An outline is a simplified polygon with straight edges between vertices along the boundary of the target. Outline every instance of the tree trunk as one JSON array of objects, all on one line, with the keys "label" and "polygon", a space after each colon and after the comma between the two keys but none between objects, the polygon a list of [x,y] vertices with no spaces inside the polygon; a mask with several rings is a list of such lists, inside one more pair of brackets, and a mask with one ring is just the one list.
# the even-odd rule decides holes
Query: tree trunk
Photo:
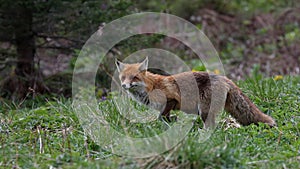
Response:
[{"label": "tree trunk", "polygon": [[28,80],[33,78],[34,72],[34,64],[35,46],[34,35],[32,29],[32,10],[25,7],[20,6],[19,8],[15,9],[16,15],[16,20],[14,25],[15,33],[18,62],[15,71],[16,75],[19,76],[23,77]]},{"label": "tree trunk", "polygon": [[11,19],[10,23],[14,34],[14,38],[12,42],[14,42],[16,46],[17,58],[17,62],[16,67],[13,74],[4,79],[1,86],[4,92],[0,93],[2,95],[10,98],[14,100],[18,100],[23,99],[29,96],[28,93],[34,93],[37,89],[41,85],[37,85],[37,74],[34,68],[35,42],[34,34],[32,28],[33,16],[33,12],[32,7],[30,3],[25,1],[26,2],[17,1],[16,5],[9,5],[9,7],[4,10],[8,20]]}]

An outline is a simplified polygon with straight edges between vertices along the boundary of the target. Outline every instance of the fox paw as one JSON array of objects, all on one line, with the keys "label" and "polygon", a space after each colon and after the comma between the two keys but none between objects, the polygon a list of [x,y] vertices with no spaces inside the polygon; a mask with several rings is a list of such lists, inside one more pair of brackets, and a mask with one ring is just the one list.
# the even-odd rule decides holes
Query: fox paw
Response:
[{"label": "fox paw", "polygon": [[173,116],[160,116],[160,120],[164,121],[168,123],[175,122],[177,121],[177,116],[175,115],[171,115]]}]

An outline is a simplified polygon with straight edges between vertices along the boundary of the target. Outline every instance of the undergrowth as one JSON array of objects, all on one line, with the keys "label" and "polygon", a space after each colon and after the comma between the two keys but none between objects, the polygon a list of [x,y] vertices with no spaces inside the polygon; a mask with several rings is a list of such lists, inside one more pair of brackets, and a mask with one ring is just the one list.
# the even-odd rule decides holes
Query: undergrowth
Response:
[{"label": "undergrowth", "polygon": [[[143,159],[135,159],[115,155],[96,144],[89,136],[84,133],[79,121],[72,108],[71,99],[53,98],[48,100],[44,97],[33,100],[27,100],[19,104],[1,101],[0,114],[0,168],[118,168],[164,168],[168,167],[189,168],[300,168],[300,162],[300,82],[300,77],[285,77],[281,79],[265,78],[257,75],[244,81],[239,81],[238,84],[241,88],[262,111],[271,116],[276,120],[278,127],[269,128],[263,124],[244,126],[238,128],[232,127],[226,128],[221,124],[206,142],[199,142],[198,125],[194,126],[184,141],[173,149],[159,156]],[[127,120],[128,129],[131,137],[145,137],[157,134],[166,128],[161,121],[153,121],[148,124],[131,124]],[[101,102],[99,107],[110,113],[109,119],[116,129],[122,131],[118,123],[114,123],[115,118],[121,118],[113,102],[109,99]]]}]

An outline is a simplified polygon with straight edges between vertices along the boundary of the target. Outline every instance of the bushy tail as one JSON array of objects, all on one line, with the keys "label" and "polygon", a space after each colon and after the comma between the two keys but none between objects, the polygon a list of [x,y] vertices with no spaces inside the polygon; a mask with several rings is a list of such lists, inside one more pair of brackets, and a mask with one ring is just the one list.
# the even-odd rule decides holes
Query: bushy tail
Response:
[{"label": "bushy tail", "polygon": [[263,113],[258,109],[256,105],[254,105],[252,101],[245,95],[242,92],[237,86],[232,83],[231,88],[228,93],[225,106],[225,110],[229,113],[235,118],[237,119],[237,121],[243,125],[248,125],[252,123],[258,124],[256,123],[260,122],[265,123],[272,127],[277,125],[276,124],[276,123],[273,119],[273,118]]}]

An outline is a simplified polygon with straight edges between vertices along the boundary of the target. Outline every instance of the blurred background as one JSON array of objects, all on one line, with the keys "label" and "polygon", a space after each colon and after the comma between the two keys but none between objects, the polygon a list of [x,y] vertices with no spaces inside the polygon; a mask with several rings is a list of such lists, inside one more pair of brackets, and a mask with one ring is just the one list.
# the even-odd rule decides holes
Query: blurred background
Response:
[{"label": "blurred background", "polygon": [[[0,100],[19,100],[30,99],[42,96],[60,96],[71,97],[72,73],[76,59],[82,47],[88,38],[105,24],[126,15],[146,11],[170,13],[183,18],[193,23],[207,35],[217,50],[226,70],[226,75],[235,80],[245,79],[255,73],[261,74],[265,77],[292,75],[299,75],[300,67],[300,5],[297,0],[262,0],[258,1],[246,0],[193,0],[187,1],[183,0],[163,1],[150,0],[146,1],[130,0],[107,1],[77,0],[70,1],[58,0],[17,0],[13,1],[5,0],[0,0]],[[147,35],[134,36],[118,43],[107,55],[112,59],[100,65],[97,78],[97,96],[101,98],[106,95],[110,86],[110,76],[115,68],[111,66],[115,58],[121,59],[138,50],[155,47],[167,50],[176,54],[184,60],[195,70],[205,70],[193,52],[186,46],[177,40],[161,35]]]}]

